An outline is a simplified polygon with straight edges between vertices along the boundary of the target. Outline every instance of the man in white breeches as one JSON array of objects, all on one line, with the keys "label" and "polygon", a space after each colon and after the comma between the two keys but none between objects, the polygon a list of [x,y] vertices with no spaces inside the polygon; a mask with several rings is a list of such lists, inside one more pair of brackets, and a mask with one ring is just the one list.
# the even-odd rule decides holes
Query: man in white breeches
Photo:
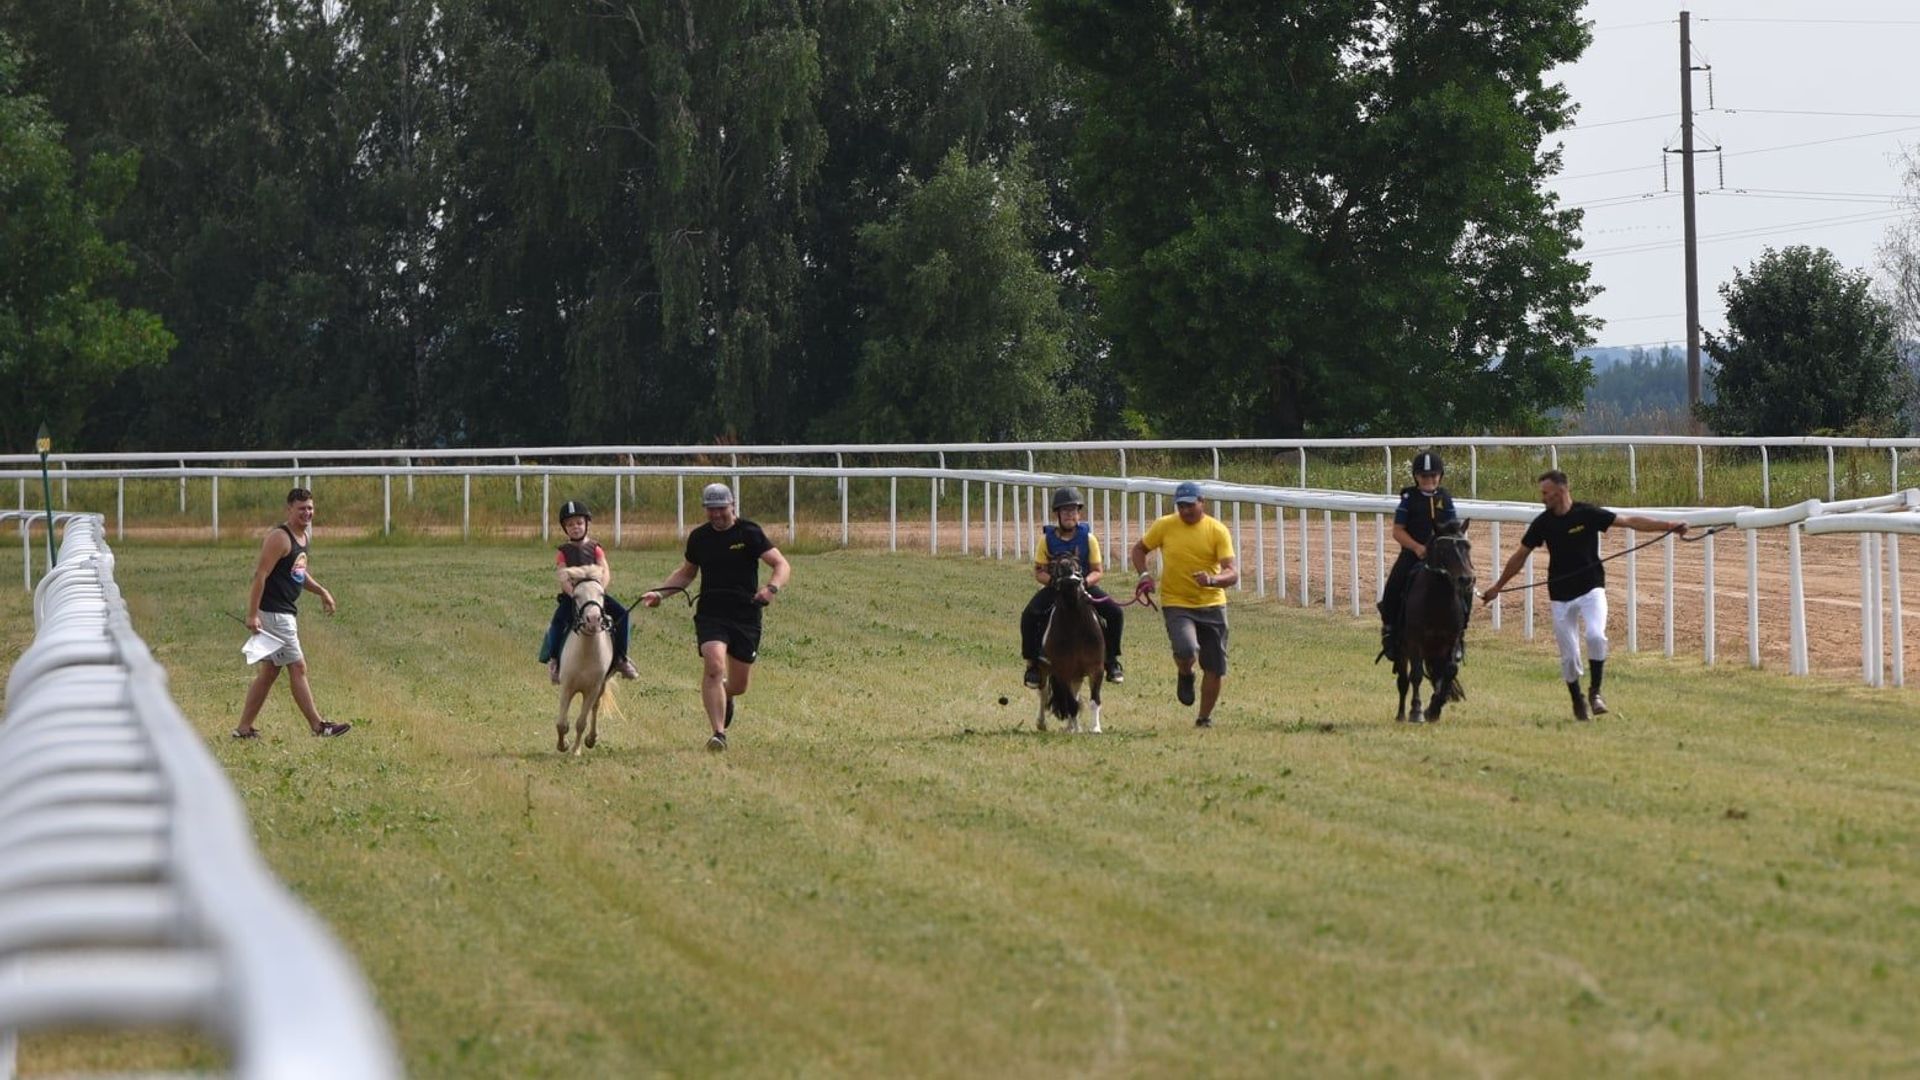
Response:
[{"label": "man in white breeches", "polygon": [[[1607,596],[1604,587],[1597,587],[1582,595],[1568,601],[1551,601],[1550,606],[1554,632],[1560,653],[1563,681],[1576,684],[1582,675],[1582,632],[1583,628],[1587,659],[1603,665],[1608,656],[1607,622],[1608,616]],[[1595,713],[1604,712],[1603,701],[1594,708]],[[1591,696],[1598,699],[1598,689],[1593,689]]]},{"label": "man in white breeches", "polygon": [[[1594,505],[1573,501],[1565,474],[1556,468],[1537,477],[1544,512],[1534,519],[1499,578],[1481,595],[1488,604],[1522,568],[1535,549],[1544,544],[1549,552],[1547,588],[1563,678],[1569,688],[1575,720],[1583,721],[1610,711],[1600,691],[1608,649],[1606,630],[1608,614],[1603,561],[1598,554],[1599,534],[1616,525],[1638,530],[1686,534],[1687,524],[1639,515],[1620,514]],[[1585,640],[1590,687],[1584,696],[1581,689],[1582,635]]]}]

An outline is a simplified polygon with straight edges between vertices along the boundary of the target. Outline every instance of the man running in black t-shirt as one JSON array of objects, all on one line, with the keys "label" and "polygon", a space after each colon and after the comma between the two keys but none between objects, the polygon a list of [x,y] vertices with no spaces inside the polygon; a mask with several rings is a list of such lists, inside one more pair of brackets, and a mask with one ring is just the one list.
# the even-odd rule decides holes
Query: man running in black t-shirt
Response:
[{"label": "man running in black t-shirt", "polygon": [[[1604,567],[1598,552],[1599,534],[1615,525],[1638,530],[1686,534],[1686,523],[1614,512],[1588,503],[1572,501],[1566,474],[1556,469],[1538,476],[1540,497],[1547,510],[1534,519],[1500,576],[1481,596],[1488,604],[1521,569],[1534,550],[1544,543],[1549,553],[1547,588],[1563,677],[1569,689],[1576,721],[1609,712],[1600,691],[1608,649],[1606,626],[1608,615]],[[1587,696],[1580,691],[1582,622],[1591,678]]]},{"label": "man running in black t-shirt", "polygon": [[[703,577],[694,619],[699,651],[703,659],[702,700],[712,731],[707,748],[722,752],[727,746],[726,732],[734,713],[733,699],[745,693],[761,637],[762,611],[785,586],[791,574],[790,565],[757,524],[738,517],[732,492],[725,484],[707,484],[701,498],[709,520],[689,533],[683,562],[658,589],[644,593],[640,602],[649,608],[658,607],[663,593],[689,586],[697,574]],[[767,585],[758,585],[758,566],[763,561],[772,571]]]}]

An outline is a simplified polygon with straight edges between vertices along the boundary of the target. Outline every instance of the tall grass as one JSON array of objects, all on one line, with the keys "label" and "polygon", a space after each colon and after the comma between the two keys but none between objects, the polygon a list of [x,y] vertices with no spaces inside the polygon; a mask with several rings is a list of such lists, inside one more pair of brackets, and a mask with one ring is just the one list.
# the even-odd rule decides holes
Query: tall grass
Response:
[{"label": "tall grass", "polygon": [[[634,629],[641,680],[624,685],[601,747],[578,761],[551,752],[554,696],[533,656],[551,590],[544,547],[523,545],[319,547],[313,566],[343,602],[338,616],[302,619],[322,710],[357,727],[345,740],[308,739],[283,690],[268,705],[258,743],[227,740],[246,683],[228,610],[242,602],[247,551],[121,544],[117,571],[182,704],[242,791],[265,856],[361,958],[415,1076],[1281,1074],[1705,1075],[1898,1073],[1917,1065],[1910,1004],[1920,990],[1920,746],[1909,696],[1638,656],[1612,663],[1612,717],[1575,725],[1546,651],[1504,640],[1477,642],[1465,675],[1471,696],[1436,727],[1399,727],[1369,627],[1320,612],[1234,598],[1232,670],[1212,732],[1174,703],[1164,636],[1151,616],[1129,620],[1129,682],[1108,692],[1105,736],[1037,735],[1018,678],[1016,617],[1031,582],[1014,563],[853,553],[804,556],[769,618],[761,660],[725,756],[705,753],[686,609],[643,613]],[[206,1068],[205,1051],[173,1043],[34,1037],[24,1049],[31,1075],[107,1058],[118,1067]],[[616,595],[636,590],[676,562],[668,550],[616,556]],[[0,662],[25,643],[23,593],[0,590]]]}]

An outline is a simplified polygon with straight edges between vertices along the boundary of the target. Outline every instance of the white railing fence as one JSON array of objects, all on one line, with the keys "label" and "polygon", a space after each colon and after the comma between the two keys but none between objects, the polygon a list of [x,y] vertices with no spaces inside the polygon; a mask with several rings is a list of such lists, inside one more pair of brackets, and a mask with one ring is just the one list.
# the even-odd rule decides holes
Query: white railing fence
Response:
[{"label": "white railing fence", "polygon": [[[1381,452],[1382,492],[1392,493],[1404,481],[1403,460],[1422,447],[1467,454],[1464,471],[1456,457],[1454,476],[1466,475],[1465,495],[1478,498],[1482,450],[1545,450],[1547,465],[1558,467],[1561,450],[1608,449],[1623,454],[1629,494],[1639,492],[1639,450],[1657,448],[1692,448],[1695,502],[1707,504],[1707,449],[1731,449],[1759,455],[1762,506],[1772,506],[1775,452],[1793,450],[1824,452],[1826,502],[1836,499],[1839,475],[1835,452],[1886,454],[1886,492],[1900,491],[1901,454],[1920,451],[1920,438],[1870,438],[1798,436],[1764,438],[1631,435],[1623,436],[1420,436],[1356,439],[1191,439],[984,443],[716,445],[704,446],[620,445],[418,449],[399,448],[290,451],[220,451],[54,454],[47,461],[59,470],[64,505],[68,480],[96,474],[96,470],[141,469],[171,462],[183,471],[195,463],[243,463],[256,475],[284,474],[296,482],[314,475],[313,463],[503,462],[518,466],[524,458],[556,463],[584,459],[623,459],[630,466],[647,459],[709,462],[719,472],[737,471],[743,458],[791,459],[833,456],[835,467],[846,467],[846,457],[934,459],[944,469],[949,455],[1023,455],[1025,470],[1036,471],[1038,454],[1114,454],[1114,476],[1129,476],[1129,453],[1184,452],[1209,454],[1211,479],[1222,479],[1222,453],[1248,452],[1291,457],[1298,463],[1294,486],[1309,486],[1309,453]],[[0,454],[0,477],[16,479],[23,510],[39,458],[28,454]],[[180,509],[186,511],[185,479],[180,480]]]},{"label": "white railing fence", "polygon": [[[673,479],[673,533],[682,535],[688,527],[686,486],[717,478],[729,479],[739,492],[742,479],[785,480],[787,537],[800,536],[798,485],[832,485],[838,509],[838,543],[852,543],[851,486],[854,481],[887,483],[886,543],[892,551],[901,545],[900,483],[927,484],[925,529],[928,551],[940,553],[943,533],[955,533],[952,521],[943,529],[940,514],[957,503],[960,552],[1019,558],[1029,554],[1037,523],[1044,522],[1047,488],[1068,482],[1087,489],[1089,518],[1122,553],[1165,507],[1174,479],[1013,470],[898,467],[857,468],[750,465],[400,465],[367,464],[306,467],[299,479],[309,487],[337,477],[378,477],[384,492],[383,530],[392,531],[391,488],[395,479],[459,476],[462,480],[462,536],[471,536],[470,494],[473,477],[540,481],[539,529],[543,538],[551,535],[554,478],[612,482],[611,531],[616,547],[635,515],[624,494],[642,476]],[[1261,596],[1271,587],[1284,599],[1291,593],[1308,605],[1317,595],[1330,610],[1336,604],[1336,519],[1346,517],[1346,594],[1353,614],[1362,614],[1360,518],[1371,517],[1376,587],[1392,552],[1385,517],[1396,503],[1393,496],[1207,481],[1206,485],[1243,547],[1253,553],[1252,584]],[[1838,514],[1866,513],[1866,521],[1896,521],[1912,510],[1912,493],[1896,493],[1843,501],[1809,500],[1783,508],[1695,507],[1652,511],[1699,527],[1738,528],[1746,532],[1746,640],[1749,665],[1761,666],[1760,586],[1754,543],[1760,530],[1788,531],[1789,672],[1808,673],[1800,523]],[[1903,641],[1897,620],[1891,634],[1884,622],[1900,610],[1898,575],[1862,574],[1862,674],[1875,686],[1884,678],[1885,662],[1871,659]],[[211,535],[219,536],[219,483],[222,478],[261,479],[259,467],[100,469],[87,474],[96,479],[206,481],[213,491]],[[1539,512],[1538,504],[1463,499],[1462,513],[1490,523],[1494,551],[1503,549],[1503,525],[1523,524]],[[1701,539],[1704,581],[1700,612],[1705,663],[1717,663],[1715,539]],[[1660,631],[1664,653],[1673,656],[1676,620],[1674,540],[1661,541]],[[1625,555],[1626,649],[1639,651],[1639,553]],[[1530,594],[1519,607],[1523,636],[1534,637],[1535,604]],[[1904,651],[1896,646],[1891,665],[1894,685],[1904,684]],[[1898,541],[1873,541],[1873,550],[1898,564]],[[1506,615],[1505,596],[1489,611],[1492,628],[1501,629]],[[741,511],[772,527],[778,520],[743,502]],[[645,518],[664,530],[664,507],[647,509]],[[1521,585],[1535,584],[1532,562]],[[1254,545],[1244,543],[1249,517]]]},{"label": "white railing fence", "polygon": [[19,1033],[46,1027],[184,1026],[200,1030],[227,1047],[234,1076],[280,1080],[399,1076],[400,1070],[389,1033],[352,961],[317,920],[274,879],[255,851],[241,802],[167,691],[165,674],[131,626],[98,516],[68,517],[58,565],[41,579],[33,601],[37,634],[11,671],[0,729],[0,1079],[15,1075]]}]

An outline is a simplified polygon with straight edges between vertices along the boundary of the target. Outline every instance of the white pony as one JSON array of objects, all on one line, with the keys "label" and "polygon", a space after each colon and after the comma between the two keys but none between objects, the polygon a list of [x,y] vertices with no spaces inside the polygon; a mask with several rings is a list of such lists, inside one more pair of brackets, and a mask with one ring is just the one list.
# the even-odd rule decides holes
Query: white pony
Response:
[{"label": "white pony", "polygon": [[582,696],[581,709],[573,724],[574,738],[572,752],[577,755],[597,742],[597,715],[609,688],[609,672],[613,661],[612,621],[605,611],[604,587],[598,576],[598,566],[563,568],[560,573],[576,583],[573,590],[574,616],[572,625],[563,643],[560,658],[557,750],[567,752],[568,715],[574,696]]}]

